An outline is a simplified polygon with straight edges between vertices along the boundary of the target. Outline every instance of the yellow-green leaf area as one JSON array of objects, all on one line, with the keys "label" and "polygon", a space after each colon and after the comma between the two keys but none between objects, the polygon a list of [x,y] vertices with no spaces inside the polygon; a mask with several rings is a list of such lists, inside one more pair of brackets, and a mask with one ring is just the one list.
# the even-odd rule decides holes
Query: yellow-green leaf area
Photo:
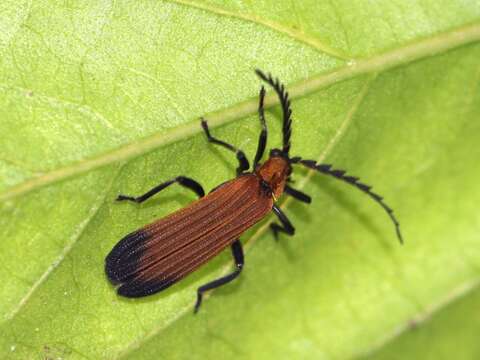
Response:
[{"label": "yellow-green leaf area", "polygon": [[[212,1],[60,2],[44,1],[6,2],[0,9],[0,234],[0,357],[9,359],[52,358],[80,359],[225,358],[361,359],[394,351],[407,357],[416,351],[408,338],[413,323],[419,333],[448,311],[445,328],[475,309],[480,263],[479,165],[480,103],[480,5],[474,1],[457,1],[365,2],[233,2],[228,4]],[[104,258],[115,243],[127,233],[194,201],[194,195],[175,185],[142,205],[114,203],[118,193],[139,194],[179,174],[197,179],[207,191],[235,175],[235,156],[206,142],[198,120],[202,116],[209,118],[214,135],[244,149],[250,158],[254,157],[260,125],[255,111],[260,83],[253,71],[256,67],[272,73],[285,83],[292,97],[293,119],[292,154],[333,164],[371,185],[383,195],[400,220],[406,244],[398,245],[392,225],[379,207],[352,187],[300,169],[294,173],[294,185],[314,198],[310,206],[284,198],[279,202],[297,229],[295,237],[282,236],[277,243],[267,229],[271,216],[241,237],[246,251],[245,268],[239,280],[210,294],[197,316],[191,314],[197,287],[231,270],[231,257],[228,251],[169,290],[147,298],[131,300],[118,297],[104,274]],[[268,147],[280,146],[281,114],[272,91],[267,97]],[[466,330],[455,334],[469,355],[480,351]],[[467,305],[457,312],[447,309],[461,295]],[[444,347],[453,357],[455,348]],[[447,337],[447,328],[437,335]]]}]

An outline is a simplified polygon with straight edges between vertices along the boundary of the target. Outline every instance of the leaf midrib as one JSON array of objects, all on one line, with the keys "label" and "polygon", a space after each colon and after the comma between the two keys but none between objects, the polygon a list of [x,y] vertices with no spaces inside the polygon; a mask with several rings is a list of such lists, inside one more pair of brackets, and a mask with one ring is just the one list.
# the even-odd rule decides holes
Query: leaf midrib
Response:
[{"label": "leaf midrib", "polygon": [[[391,68],[438,54],[473,42],[480,41],[480,23],[476,23],[435,35],[369,58],[352,61],[330,72],[319,74],[290,86],[290,94],[292,99],[302,97],[338,82],[350,79],[363,74],[381,72]],[[80,161],[31,179],[10,188],[0,194],[0,202],[16,198],[39,188],[56,183],[77,175],[118,162],[125,161],[132,159],[161,147],[196,134],[201,131],[197,119],[162,133],[157,133],[100,155]],[[236,119],[256,113],[257,99],[251,99],[212,113],[206,114],[212,127],[224,125]],[[265,100],[266,107],[271,107],[278,104],[278,99],[271,93]]]}]

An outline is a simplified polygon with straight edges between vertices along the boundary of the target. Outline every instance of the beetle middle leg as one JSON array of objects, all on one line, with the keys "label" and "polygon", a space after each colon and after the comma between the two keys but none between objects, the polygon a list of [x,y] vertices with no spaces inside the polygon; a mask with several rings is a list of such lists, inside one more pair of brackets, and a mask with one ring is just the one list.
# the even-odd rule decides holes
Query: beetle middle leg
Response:
[{"label": "beetle middle leg", "polygon": [[122,201],[126,200],[141,203],[174,183],[177,183],[195,192],[201,199],[205,194],[203,187],[196,181],[190,178],[183,176],[177,176],[176,178],[172,179],[158,185],[142,195],[137,197],[130,196],[119,194],[116,200],[118,201]]},{"label": "beetle middle leg", "polygon": [[287,234],[288,235],[294,235],[295,231],[295,229],[287,217],[281,210],[280,208],[275,205],[273,205],[272,209],[273,211],[277,216],[280,221],[281,225],[280,225],[276,223],[271,224],[270,227],[274,234],[275,240],[278,240],[278,232],[282,232]]},{"label": "beetle middle leg", "polygon": [[236,269],[231,273],[220,278],[210,282],[202,286],[197,289],[197,299],[194,310],[194,313],[197,313],[199,309],[202,302],[203,292],[214,289],[228,283],[237,277],[241,272],[244,265],[244,256],[242,246],[238,238],[231,246],[232,253],[235,263]]},{"label": "beetle middle leg", "polygon": [[311,203],[311,197],[308,195],[296,189],[289,187],[291,186],[286,185],[284,189],[284,192],[287,194],[300,201],[308,204]]},{"label": "beetle middle leg", "polygon": [[209,142],[219,145],[235,153],[238,161],[239,165],[236,170],[237,174],[238,175],[245,171],[247,171],[250,167],[248,159],[243,151],[230,144],[216,138],[211,135],[208,126],[207,121],[203,118],[201,118],[201,125],[206,135]]}]

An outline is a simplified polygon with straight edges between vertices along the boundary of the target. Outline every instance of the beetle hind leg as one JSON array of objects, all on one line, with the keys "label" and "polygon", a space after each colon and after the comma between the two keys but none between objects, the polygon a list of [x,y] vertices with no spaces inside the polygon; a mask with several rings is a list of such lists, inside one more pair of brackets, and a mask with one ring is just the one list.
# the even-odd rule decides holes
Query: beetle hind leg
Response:
[{"label": "beetle hind leg", "polygon": [[197,313],[201,305],[204,292],[217,288],[230,282],[237,277],[241,272],[243,268],[244,264],[244,256],[242,246],[238,238],[231,246],[232,253],[235,263],[236,268],[233,272],[199,287],[197,290],[197,300],[194,309],[194,313]]}]

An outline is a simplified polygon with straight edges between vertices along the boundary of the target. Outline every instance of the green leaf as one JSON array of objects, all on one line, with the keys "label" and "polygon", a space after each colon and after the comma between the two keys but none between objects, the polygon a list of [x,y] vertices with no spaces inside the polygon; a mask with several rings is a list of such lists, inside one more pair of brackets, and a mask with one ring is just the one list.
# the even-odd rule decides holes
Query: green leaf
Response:
[{"label": "green leaf", "polygon": [[[462,289],[476,289],[480,274],[479,151],[480,117],[480,6],[477,1],[412,1],[300,2],[236,2],[233,6],[214,1],[58,2],[41,1],[7,2],[0,7],[0,213],[0,354],[2,358],[142,358],[299,358],[306,359],[355,358],[378,350],[424,314],[441,308]],[[253,157],[260,127],[255,114],[260,83],[252,71],[257,67],[271,72],[286,84],[292,96],[294,116],[292,148],[294,155],[330,162],[374,186],[400,218],[406,244],[399,247],[389,218],[367,197],[349,186],[300,170],[294,176],[296,186],[314,197],[311,207],[288,200],[282,204],[298,232],[275,243],[267,228],[269,219],[245,233],[246,267],[239,280],[211,294],[196,317],[192,313],[196,287],[232,269],[229,251],[174,287],[148,298],[132,300],[119,298],[104,276],[104,257],[123,235],[189,203],[195,196],[175,186],[141,206],[113,203],[117,193],[138,194],[167,179],[184,174],[199,180],[207,190],[234,175],[234,156],[206,143],[197,118],[206,115],[216,136],[241,147]],[[280,115],[274,94],[267,98],[270,148],[280,144]]]},{"label": "green leaf", "polygon": [[[451,359],[453,353],[456,359],[476,359],[480,355],[478,344],[478,334],[480,330],[480,315],[478,311],[478,306],[480,302],[480,291],[478,287],[467,296],[445,307],[431,319],[431,313],[426,313],[421,317],[411,322],[403,335],[377,352],[363,359],[368,360],[386,360],[407,358],[414,359],[436,360]],[[458,292],[451,295],[458,296]],[[422,327],[418,326],[423,321]]]}]

